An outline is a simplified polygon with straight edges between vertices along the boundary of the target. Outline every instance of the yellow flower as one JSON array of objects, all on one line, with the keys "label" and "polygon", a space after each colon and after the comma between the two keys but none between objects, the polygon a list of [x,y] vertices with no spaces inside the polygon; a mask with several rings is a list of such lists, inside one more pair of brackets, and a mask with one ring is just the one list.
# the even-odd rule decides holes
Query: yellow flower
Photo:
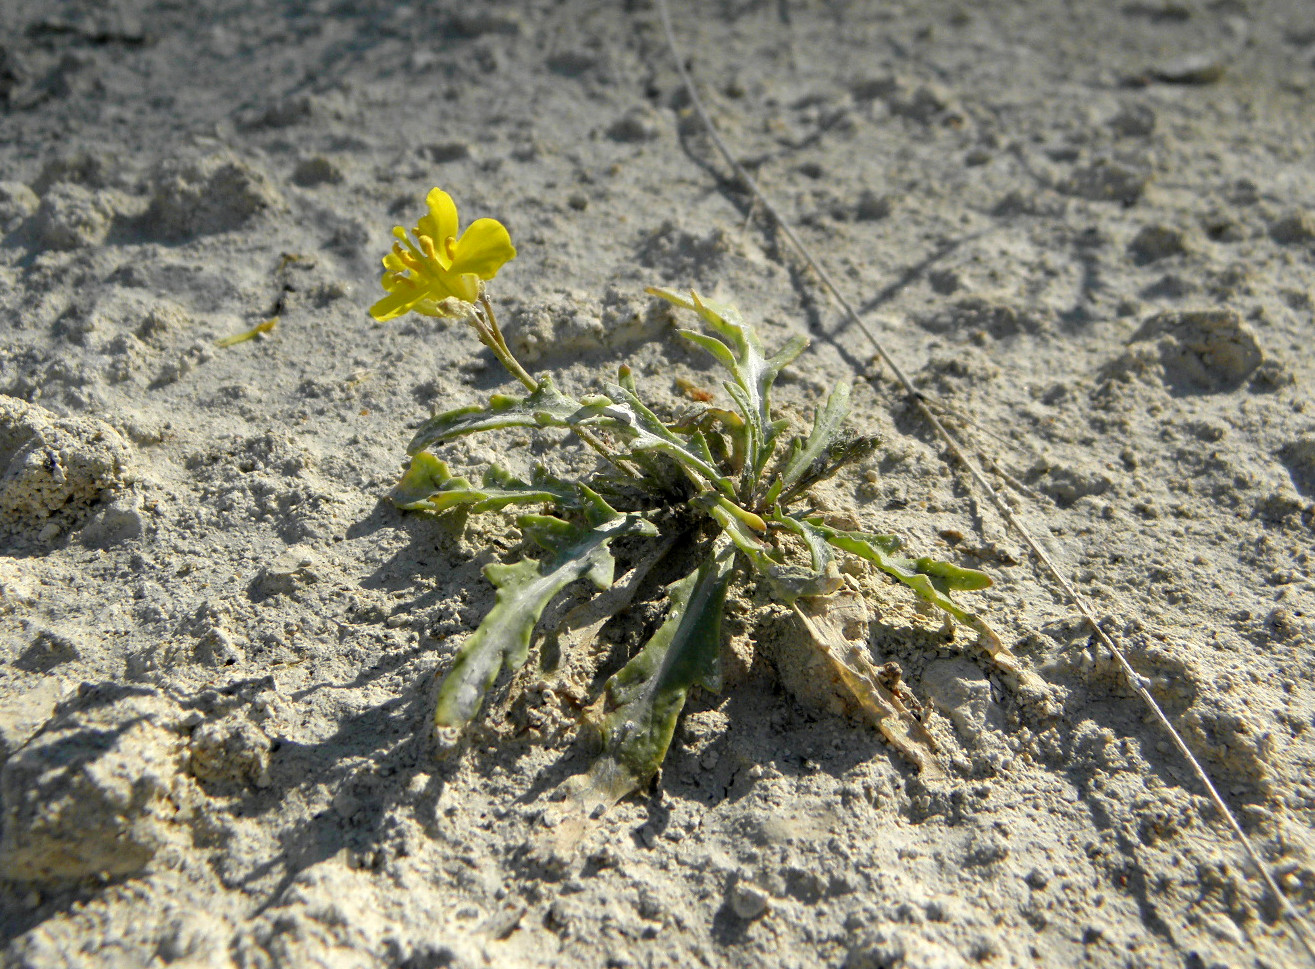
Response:
[{"label": "yellow flower", "polygon": [[413,312],[434,316],[453,315],[442,304],[444,300],[454,299],[474,304],[480,297],[480,280],[492,280],[502,266],[515,257],[516,252],[506,228],[496,220],[487,217],[477,220],[460,233],[457,208],[449,195],[436,187],[427,194],[428,215],[421,218],[413,231],[414,243],[400,225],[392,231],[398,241],[383,259],[385,271],[380,282],[388,294],[371,308],[370,313],[376,320],[385,321]]}]

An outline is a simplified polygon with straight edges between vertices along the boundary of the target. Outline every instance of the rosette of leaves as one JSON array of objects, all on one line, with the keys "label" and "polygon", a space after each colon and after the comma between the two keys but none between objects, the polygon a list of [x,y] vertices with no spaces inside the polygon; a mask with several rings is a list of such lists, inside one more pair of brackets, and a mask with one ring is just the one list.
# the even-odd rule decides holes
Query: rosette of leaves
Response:
[{"label": "rosette of leaves", "polygon": [[[1007,666],[1012,659],[982,622],[951,595],[991,585],[985,573],[924,557],[910,557],[893,536],[836,528],[809,511],[808,489],[873,452],[877,442],[845,430],[850,397],[848,384],[838,383],[806,432],[791,435],[788,421],[773,417],[770,398],[775,379],[807,346],[797,337],[771,356],[733,307],[661,290],[650,292],[699,315],[707,330],[678,330],[729,373],[723,385],[732,407],[703,404],[676,419],[663,419],[644,403],[628,367],[600,394],[571,398],[546,373],[533,378],[534,389],[522,396],[493,395],[487,404],[442,412],[422,424],[409,447],[412,463],[393,494],[396,505],[407,510],[486,512],[527,505],[552,511],[519,515],[518,526],[543,555],[485,567],[484,574],[497,589],[495,604],[461,648],[439,687],[433,722],[442,748],[454,745],[475,718],[499,673],[525,664],[540,616],[568,587],[585,580],[606,597],[616,578],[611,544],[621,538],[652,541],[656,549],[701,548],[685,576],[666,587],[666,617],[639,650],[607,682],[590,715],[602,738],[601,753],[578,788],[588,809],[607,806],[650,781],[663,761],[690,689],[718,690],[722,610],[731,582],[758,580],[796,613],[802,626],[801,648],[820,649],[833,664],[837,681],[898,749],[925,769],[935,769],[931,737],[863,654],[829,631],[822,602],[841,587],[837,556],[850,555],[866,561],[948,616],[976,631],[989,652]],[[609,465],[584,480],[565,481],[538,470],[526,481],[491,466],[478,483],[454,475],[430,450],[461,436],[509,428],[576,431]],[[619,593],[602,613],[625,607],[629,597]]]}]

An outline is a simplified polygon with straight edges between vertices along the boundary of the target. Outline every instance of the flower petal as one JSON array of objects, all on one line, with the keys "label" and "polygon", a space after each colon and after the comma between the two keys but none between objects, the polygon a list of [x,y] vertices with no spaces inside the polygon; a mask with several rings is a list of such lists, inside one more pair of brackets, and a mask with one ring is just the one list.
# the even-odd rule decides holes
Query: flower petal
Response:
[{"label": "flower petal", "polygon": [[440,189],[434,188],[428,193],[426,200],[429,210],[429,214],[421,218],[417,225],[417,233],[430,236],[434,241],[439,254],[443,253],[445,240],[458,234],[459,227],[457,207],[449,195]]},{"label": "flower petal", "polygon": [[404,315],[411,310],[412,306],[425,298],[424,291],[406,290],[394,290],[370,308],[370,315],[378,321],[385,322]]},{"label": "flower petal", "polygon": [[453,296],[468,303],[474,303],[479,297],[479,279],[474,273],[464,273],[459,275],[451,274],[444,279]]},{"label": "flower petal", "polygon": [[517,255],[506,228],[499,221],[489,218],[484,218],[476,221],[469,226],[458,240],[454,248],[450,271],[459,274],[472,273],[486,280],[494,278],[501,267]]}]

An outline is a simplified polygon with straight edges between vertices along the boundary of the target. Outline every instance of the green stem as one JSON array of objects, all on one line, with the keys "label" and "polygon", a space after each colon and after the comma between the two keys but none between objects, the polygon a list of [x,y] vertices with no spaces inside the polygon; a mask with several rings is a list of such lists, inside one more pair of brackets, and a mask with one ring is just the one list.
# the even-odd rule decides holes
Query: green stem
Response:
[{"label": "green stem", "polygon": [[521,365],[515,358],[508,347],[498,325],[491,304],[486,295],[480,294],[480,302],[484,312],[481,329],[481,336],[488,338],[483,340],[507,370],[532,392],[538,389],[539,384]]}]

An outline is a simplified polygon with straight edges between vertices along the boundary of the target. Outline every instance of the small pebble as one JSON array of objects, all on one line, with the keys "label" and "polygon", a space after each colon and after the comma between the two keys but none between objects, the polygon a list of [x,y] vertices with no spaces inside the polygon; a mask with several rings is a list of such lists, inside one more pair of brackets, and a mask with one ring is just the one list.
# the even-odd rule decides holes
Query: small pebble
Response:
[{"label": "small pebble", "polygon": [[1195,85],[1203,85],[1215,83],[1224,76],[1226,64],[1220,55],[1208,51],[1190,54],[1161,63],[1151,69],[1150,74],[1157,80],[1168,83]]},{"label": "small pebble", "polygon": [[759,918],[767,911],[769,896],[765,890],[750,882],[737,879],[730,889],[728,895],[728,901],[731,909],[738,918],[749,921]]}]

